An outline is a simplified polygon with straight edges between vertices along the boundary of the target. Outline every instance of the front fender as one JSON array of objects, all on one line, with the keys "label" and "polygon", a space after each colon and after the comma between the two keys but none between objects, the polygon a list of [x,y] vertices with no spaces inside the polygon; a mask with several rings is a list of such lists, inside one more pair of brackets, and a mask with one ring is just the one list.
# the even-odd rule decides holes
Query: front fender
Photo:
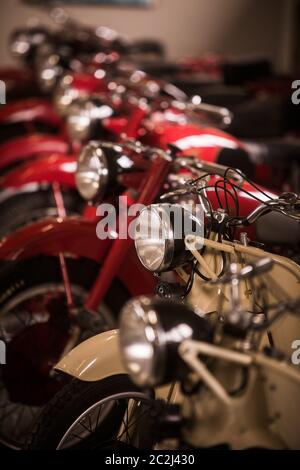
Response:
[{"label": "front fender", "polygon": [[108,250],[112,242],[112,239],[99,240],[96,235],[96,220],[86,220],[80,217],[68,217],[64,219],[58,217],[56,218],[49,218],[33,223],[22,228],[5,238],[0,243],[0,259],[5,260],[18,261],[42,254],[50,256],[55,256],[61,253],[67,253],[79,257],[85,257],[99,262],[106,250]]},{"label": "front fender", "polygon": [[[68,217],[64,219],[60,218],[51,218],[42,220],[22,228],[0,241],[0,260],[7,262],[22,260],[39,255],[56,256],[60,253],[65,253],[67,256],[87,258],[102,264],[113,243],[112,239],[99,240],[96,235],[96,228],[97,220],[88,220],[81,217]],[[127,290],[132,296],[152,293],[155,285],[153,276],[143,268],[137,257],[134,247],[132,247],[129,252],[124,263],[119,268],[118,277]]]},{"label": "front fender", "polygon": [[19,101],[8,104],[4,107],[0,108],[0,124],[6,124],[18,122],[30,122],[37,120],[47,123],[51,125],[59,127],[62,125],[62,121],[60,117],[56,112],[51,102],[45,99],[39,98],[33,98],[20,100]]},{"label": "front fender", "polygon": [[73,377],[83,381],[96,381],[101,380],[112,375],[123,374],[127,373],[122,363],[119,350],[118,334],[118,330],[111,330],[92,337],[80,344],[70,351],[67,355],[63,357],[55,367],[55,369],[59,370]]},{"label": "front fender", "polygon": [[[23,187],[25,192],[28,192],[25,187],[27,184],[32,186],[34,182],[38,185],[47,183],[50,184],[56,182],[68,186],[72,188],[76,188],[75,175],[77,164],[77,158],[73,155],[52,154],[48,155],[45,155],[17,167],[8,172],[1,178],[0,183],[1,188],[5,188],[7,194],[11,193],[15,188],[22,192]],[[0,201],[6,199],[5,194],[0,194]]]},{"label": "front fender", "polygon": [[[127,374],[126,370],[122,363],[119,345],[119,330],[111,330],[94,336],[83,342],[74,348],[56,364],[55,369],[82,381],[91,382],[99,381],[114,375]],[[182,396],[178,384],[174,385],[167,385],[157,388],[155,391],[156,398],[167,400],[171,399],[174,402],[182,402]]]},{"label": "front fender", "polygon": [[5,168],[6,166],[11,165],[42,154],[48,154],[52,153],[65,154],[69,153],[69,145],[63,137],[46,135],[40,135],[36,134],[23,137],[16,138],[1,145],[0,146],[0,170]]}]

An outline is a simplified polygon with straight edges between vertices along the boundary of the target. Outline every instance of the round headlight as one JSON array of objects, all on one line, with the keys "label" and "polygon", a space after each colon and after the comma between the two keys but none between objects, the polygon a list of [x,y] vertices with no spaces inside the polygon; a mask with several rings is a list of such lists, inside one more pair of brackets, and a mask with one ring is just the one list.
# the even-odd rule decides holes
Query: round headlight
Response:
[{"label": "round headlight", "polygon": [[97,99],[88,99],[82,98],[80,99],[76,99],[71,105],[68,110],[67,121],[67,127],[71,138],[74,139],[83,141],[89,138],[95,124],[103,119],[110,117],[113,113],[113,110],[110,106],[103,104]]},{"label": "round headlight", "polygon": [[58,78],[62,72],[62,68],[60,64],[60,57],[56,54],[51,54],[48,56],[43,58],[39,58],[38,63],[38,70],[37,68],[39,85],[42,91],[47,92],[51,91],[55,87]]},{"label": "round headlight", "polygon": [[180,379],[186,370],[177,352],[178,347],[183,340],[190,339],[196,339],[206,341],[211,341],[213,332],[211,324],[205,319],[200,317],[185,305],[145,297],[141,297],[129,301],[122,310],[120,320],[120,344],[123,362],[132,380],[140,387],[151,387],[164,384],[176,379]]},{"label": "round headlight", "polygon": [[70,105],[79,97],[79,90],[73,87],[72,84],[73,79],[71,75],[65,75],[60,81],[56,88],[54,96],[54,101],[57,112],[62,116],[67,115]]},{"label": "round headlight", "polygon": [[136,221],[135,228],[135,245],[138,257],[145,268],[153,272],[161,272],[171,270],[184,264],[191,258],[191,253],[185,248],[184,239],[186,235],[191,234],[198,236],[203,237],[203,229],[204,225],[199,217],[196,218],[190,211],[177,204],[155,204],[149,206],[142,210]]},{"label": "round headlight", "polygon": [[85,200],[91,200],[104,193],[107,183],[109,174],[108,167],[108,163],[104,149],[98,142],[90,142],[81,152],[78,158],[76,176],[77,187],[80,194]]}]

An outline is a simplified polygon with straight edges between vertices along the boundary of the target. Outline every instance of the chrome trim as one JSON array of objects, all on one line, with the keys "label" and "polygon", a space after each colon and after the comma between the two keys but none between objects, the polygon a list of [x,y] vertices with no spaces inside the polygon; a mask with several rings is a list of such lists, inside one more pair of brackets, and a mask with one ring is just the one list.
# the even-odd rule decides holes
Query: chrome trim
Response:
[{"label": "chrome trim", "polygon": [[148,270],[154,272],[158,272],[162,271],[167,268],[170,264],[173,258],[174,254],[174,233],[170,223],[167,227],[166,221],[163,214],[168,217],[162,205],[156,204],[155,206],[154,204],[142,209],[137,219],[136,224],[138,224],[141,217],[144,212],[153,213],[158,217],[161,223],[162,235],[166,235],[169,237],[164,238],[165,246],[164,258],[160,265],[151,270],[143,261],[140,256],[136,238],[135,239],[135,247],[137,255],[142,265]]},{"label": "chrome trim", "polygon": [[153,306],[151,297],[142,296],[128,301],[121,311],[121,318],[119,330],[119,337],[121,353],[124,366],[135,383],[140,386],[144,386],[146,384],[138,380],[136,376],[126,363],[126,356],[124,353],[125,347],[122,343],[122,338],[127,336],[127,327],[124,319],[125,315],[134,313],[138,319],[142,319],[144,326],[144,330],[151,328],[153,335],[147,335],[147,341],[152,345],[154,353],[153,355],[151,367],[151,372],[152,378],[148,377],[147,386],[156,385],[163,375],[165,367],[166,349],[166,339],[157,314]]},{"label": "chrome trim", "polygon": [[0,191],[0,204],[4,202],[8,199],[14,196],[21,194],[33,193],[38,191],[39,190],[44,190],[48,189],[52,185],[43,183],[44,184],[36,183],[30,183],[17,187],[12,187],[4,189]]}]

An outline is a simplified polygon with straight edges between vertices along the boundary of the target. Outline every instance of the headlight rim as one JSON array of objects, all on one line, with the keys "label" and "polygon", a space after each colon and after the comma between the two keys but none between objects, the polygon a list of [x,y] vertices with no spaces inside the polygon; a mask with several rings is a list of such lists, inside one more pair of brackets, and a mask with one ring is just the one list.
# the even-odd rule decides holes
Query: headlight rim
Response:
[{"label": "headlight rim", "polygon": [[168,231],[172,238],[165,238],[165,251],[166,255],[162,261],[159,266],[154,269],[150,269],[145,263],[143,259],[140,256],[137,245],[138,241],[135,235],[135,247],[137,255],[141,263],[145,268],[151,272],[162,272],[168,267],[169,267],[171,262],[173,258],[175,245],[174,237],[174,233],[172,228],[170,225],[169,230],[164,219],[160,218],[160,215],[163,213],[162,204],[152,204],[144,208],[143,208],[138,217],[137,222],[139,221],[144,212],[149,212],[154,211],[155,215],[159,217],[163,224],[164,233],[165,235]]},{"label": "headlight rim", "polygon": [[[119,338],[121,352],[124,366],[128,373],[132,381],[142,388],[150,388],[165,385],[174,381],[181,381],[189,374],[190,370],[179,354],[178,349],[181,343],[188,339],[198,341],[205,341],[210,343],[213,341],[215,330],[213,323],[207,318],[198,315],[194,309],[188,305],[183,303],[159,299],[152,297],[141,296],[130,300],[121,311],[120,320]],[[145,308],[147,314],[151,311],[155,311],[157,322],[157,336],[160,341],[156,346],[155,357],[155,363],[160,365],[156,368],[150,368],[152,375],[150,379],[144,376],[137,377],[137,373],[131,370],[128,365],[128,357],[125,353],[123,337],[128,340],[130,332],[124,318],[124,311],[134,312],[132,306],[138,306],[142,309]],[[145,333],[140,330],[139,334],[145,336]],[[136,329],[139,323],[135,321]]]},{"label": "headlight rim", "polygon": [[[55,89],[55,87],[63,69],[61,64],[61,60],[59,55],[53,51],[46,55],[38,59],[37,64],[37,72],[38,82],[40,87],[43,92],[49,92]],[[49,78],[43,77],[43,73],[47,70],[53,71],[53,77]]]},{"label": "headlight rim", "polygon": [[[144,330],[148,327],[152,328],[154,335],[154,339],[152,340],[147,339],[153,348],[154,351],[153,356],[154,360],[152,366],[152,372],[151,370],[152,379],[148,380],[147,387],[152,387],[156,385],[157,381],[156,377],[161,377],[165,369],[166,359],[166,342],[164,336],[164,332],[156,312],[153,306],[152,300],[145,296],[141,296],[130,301],[123,307],[120,323],[120,346],[123,356],[124,347],[122,343],[122,332],[124,327],[126,330],[125,319],[126,321],[125,315],[132,313],[133,308],[137,314],[137,307],[142,313],[142,320],[144,324]],[[140,382],[136,377],[133,371],[128,366],[127,361],[124,360],[123,363],[130,377],[134,377],[134,382],[139,386],[143,387],[144,383]],[[154,314],[156,318],[156,329],[153,328],[153,321],[150,321],[149,314]]]},{"label": "headlight rim", "polygon": [[[159,219],[162,221],[169,217],[167,227],[167,232],[171,237],[165,239],[165,253],[164,258],[159,266],[152,267],[148,264],[146,262],[141,252],[141,246],[139,246],[139,242],[144,239],[138,239],[137,232],[135,232],[135,247],[137,255],[141,263],[148,271],[156,273],[167,272],[188,263],[193,257],[190,252],[186,249],[184,241],[185,236],[192,232],[185,232],[185,220],[188,219],[194,226],[199,228],[201,231],[196,233],[203,237],[204,226],[197,216],[179,203],[159,203],[157,204],[151,204],[142,210],[136,221],[136,228],[139,223],[140,217],[145,210],[151,211],[155,210],[159,218],[162,213],[164,218]],[[174,220],[169,216],[173,212],[167,213],[166,208],[180,211],[183,225],[181,227],[182,230],[181,237],[174,237]]]},{"label": "headlight rim", "polygon": [[[77,168],[75,176],[77,188],[80,194],[85,200],[90,201],[94,201],[99,199],[104,195],[108,185],[110,176],[110,172],[109,163],[101,144],[100,145],[99,141],[92,140],[84,147],[78,156],[77,164]],[[93,157],[96,157],[100,163],[106,170],[101,176],[100,169],[97,175],[99,178],[98,186],[97,190],[94,195],[89,197],[85,196],[80,188],[80,183],[78,182],[80,174],[85,172],[80,172],[80,163],[85,164],[87,163],[80,160],[84,158],[89,158],[89,161],[91,161]],[[97,151],[101,150],[102,154],[101,157],[103,161],[100,162],[100,155],[97,155]],[[88,151],[91,155],[86,155]],[[102,175],[103,181],[100,180]]]},{"label": "headlight rim", "polygon": [[[92,136],[95,130],[95,126],[100,126],[101,121],[112,116],[114,113],[114,109],[108,104],[102,102],[100,97],[82,93],[79,92],[79,96],[70,104],[66,114],[66,125],[71,138],[75,140],[86,141],[89,139],[94,140]],[[82,130],[77,131],[72,123],[72,120],[76,122],[81,118],[86,118],[88,121]],[[107,115],[99,116],[100,110],[106,107],[108,111]]]},{"label": "headlight rim", "polygon": [[[83,98],[85,97],[85,94],[81,93],[80,90],[73,86],[72,84],[74,80],[73,76],[69,73],[65,73],[60,79],[57,84],[55,88],[53,99],[54,101],[54,105],[57,111],[61,116],[65,117],[68,115],[68,111],[70,107],[76,99]],[[66,104],[61,103],[62,99],[65,98],[69,94],[74,96],[70,96],[70,102]]]}]

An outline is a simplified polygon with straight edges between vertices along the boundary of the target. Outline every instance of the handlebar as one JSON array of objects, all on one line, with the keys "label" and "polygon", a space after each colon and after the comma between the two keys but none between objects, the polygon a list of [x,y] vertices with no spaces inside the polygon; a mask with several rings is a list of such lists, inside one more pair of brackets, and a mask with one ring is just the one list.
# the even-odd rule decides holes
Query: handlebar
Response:
[{"label": "handlebar", "polygon": [[260,205],[256,208],[247,216],[243,218],[238,219],[234,219],[230,224],[234,226],[248,226],[254,223],[261,217],[273,211],[279,212],[295,220],[300,222],[300,199],[298,195],[294,193],[283,193],[278,199],[270,201]]}]

